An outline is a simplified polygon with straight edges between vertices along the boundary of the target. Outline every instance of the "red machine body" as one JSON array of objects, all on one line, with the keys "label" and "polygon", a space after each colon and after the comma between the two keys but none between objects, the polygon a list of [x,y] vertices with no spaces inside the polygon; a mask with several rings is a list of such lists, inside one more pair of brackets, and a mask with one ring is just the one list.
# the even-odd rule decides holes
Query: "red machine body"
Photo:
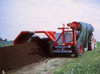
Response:
[{"label": "red machine body", "polygon": [[14,41],[14,45],[20,44],[23,43],[28,42],[28,41],[32,36],[34,33],[35,32],[26,31],[22,31],[16,38]]},{"label": "red machine body", "polygon": [[[59,53],[74,53],[76,57],[80,56],[81,55],[83,50],[82,45],[82,43],[76,40],[79,38],[80,33],[79,28],[80,30],[79,26],[81,25],[77,22],[73,22],[66,25],[68,26],[66,28],[64,23],[63,26],[63,27],[57,29],[62,30],[62,32],[61,33],[57,33],[54,31],[37,31],[33,32],[27,31],[22,31],[17,37],[14,41],[14,45],[15,45],[23,43],[28,42],[34,34],[35,33],[43,33],[51,40],[51,44],[49,45],[51,45],[49,50],[50,52],[50,54]],[[90,46],[90,50],[92,50],[92,44],[93,46],[92,41],[90,42],[88,43],[90,43],[89,48]],[[96,40],[93,41],[94,42],[95,46],[96,49]],[[92,38],[92,35],[89,37]]]},{"label": "red machine body", "polygon": [[46,34],[51,41],[55,41],[55,36],[56,32],[54,31],[35,31],[35,33],[42,33]]},{"label": "red machine body", "polygon": [[[72,22],[74,23],[70,23],[66,25],[69,26],[69,27],[65,27],[65,25],[64,23],[62,28],[57,28],[63,31],[62,32],[58,38],[57,41],[55,37],[56,32],[54,31],[35,31],[35,33],[45,33],[51,41],[55,41],[55,44],[53,45],[58,46],[59,44],[58,41],[62,35],[63,37],[63,43],[59,45],[62,45],[66,46],[71,45],[76,45],[76,35],[75,30],[79,28],[79,24],[76,22]],[[68,43],[65,42],[65,32],[70,32],[73,34],[73,38],[72,42]],[[68,31],[70,26],[71,29],[73,30]],[[67,31],[66,30],[67,28]]]},{"label": "red machine body", "polygon": [[[58,38],[57,41],[55,36],[56,32],[54,31],[37,31],[33,32],[27,31],[22,31],[17,37],[14,41],[14,45],[15,45],[26,42],[31,38],[34,33],[42,33],[46,34],[48,38],[52,41],[55,41],[55,44],[54,45],[56,46],[60,44],[58,42],[58,41],[62,35],[63,37],[63,43],[61,44],[60,45],[66,45],[64,46],[69,45],[76,45],[76,36],[75,31],[79,26],[77,22],[73,22],[73,23],[70,24],[70,23],[66,25],[69,26],[68,28],[67,26],[66,28],[64,23],[62,28],[57,28],[63,31],[62,32]],[[69,43],[66,43],[65,40],[65,32],[70,32],[73,34],[73,41]],[[68,31],[70,26],[71,29],[73,30]],[[67,28],[67,31],[66,30]]]}]

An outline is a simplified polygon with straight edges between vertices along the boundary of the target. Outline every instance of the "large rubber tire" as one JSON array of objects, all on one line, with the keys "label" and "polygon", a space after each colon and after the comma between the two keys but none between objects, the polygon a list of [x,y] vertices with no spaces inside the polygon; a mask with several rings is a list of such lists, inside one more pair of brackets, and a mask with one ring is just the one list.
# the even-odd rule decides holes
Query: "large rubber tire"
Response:
[{"label": "large rubber tire", "polygon": [[77,57],[81,55],[82,55],[82,47],[81,42],[76,42],[76,45],[74,47],[74,53],[75,57]]},{"label": "large rubber tire", "polygon": [[92,32],[89,36],[88,41],[88,50],[94,50],[95,46],[94,41],[94,37]]},{"label": "large rubber tire", "polygon": [[51,42],[49,48],[49,53],[51,57],[54,57],[55,55],[54,50],[55,50],[54,46],[54,42]]}]

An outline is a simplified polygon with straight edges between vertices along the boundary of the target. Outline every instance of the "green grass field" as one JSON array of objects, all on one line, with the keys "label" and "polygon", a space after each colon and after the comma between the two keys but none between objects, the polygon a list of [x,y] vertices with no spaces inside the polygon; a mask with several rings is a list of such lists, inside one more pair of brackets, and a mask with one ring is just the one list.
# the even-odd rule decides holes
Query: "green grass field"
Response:
[{"label": "green grass field", "polygon": [[100,42],[97,42],[97,48],[95,50],[91,51],[86,51],[86,52],[82,54],[83,55],[79,57],[74,59],[70,62],[68,63],[70,64],[67,64],[60,68],[55,70],[54,73],[55,74],[100,74]]},{"label": "green grass field", "polygon": [[0,47],[4,47],[13,45],[13,41],[0,41]]}]

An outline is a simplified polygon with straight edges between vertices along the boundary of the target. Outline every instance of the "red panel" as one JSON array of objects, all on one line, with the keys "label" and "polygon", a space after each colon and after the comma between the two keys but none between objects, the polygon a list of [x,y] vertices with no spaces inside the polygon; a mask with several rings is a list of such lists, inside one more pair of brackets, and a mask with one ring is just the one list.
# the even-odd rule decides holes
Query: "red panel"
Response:
[{"label": "red panel", "polygon": [[51,31],[47,32],[48,36],[49,34],[50,36],[54,42],[55,40],[55,32],[50,32]]},{"label": "red panel", "polygon": [[79,28],[79,24],[76,22],[72,22],[73,25],[74,23],[74,28],[78,29]]},{"label": "red panel", "polygon": [[69,26],[74,29],[78,29],[79,27],[79,26],[78,22],[73,22],[66,25]]},{"label": "red panel", "polygon": [[35,33],[45,33],[51,41],[55,41],[55,36],[56,32],[54,31],[35,31]]},{"label": "red panel", "polygon": [[26,42],[31,38],[34,33],[35,32],[26,31],[22,31],[17,37],[14,41],[14,45],[15,45]]}]

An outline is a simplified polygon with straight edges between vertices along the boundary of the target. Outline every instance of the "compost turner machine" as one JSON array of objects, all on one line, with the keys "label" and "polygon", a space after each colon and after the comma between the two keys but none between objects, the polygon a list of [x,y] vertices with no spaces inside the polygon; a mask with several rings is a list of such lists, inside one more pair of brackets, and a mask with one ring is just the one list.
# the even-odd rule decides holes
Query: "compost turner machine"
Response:
[{"label": "compost turner machine", "polygon": [[52,54],[52,56],[56,53],[73,53],[75,56],[76,57],[80,56],[83,52],[83,51],[88,50],[94,50],[96,47],[96,40],[95,40],[93,35],[94,27],[93,29],[92,25],[86,23],[80,22],[71,22],[73,23],[68,23],[66,28],[64,23],[62,28],[58,28],[59,30],[63,30],[62,31],[61,33],[57,33],[54,31],[36,31],[32,32],[28,31],[22,31],[17,37],[14,41],[14,45],[21,44],[19,43],[24,43],[30,40],[31,38],[34,34],[35,33],[42,33],[46,34],[49,39],[51,40],[50,45],[49,47],[51,48],[48,49],[51,56]]}]

